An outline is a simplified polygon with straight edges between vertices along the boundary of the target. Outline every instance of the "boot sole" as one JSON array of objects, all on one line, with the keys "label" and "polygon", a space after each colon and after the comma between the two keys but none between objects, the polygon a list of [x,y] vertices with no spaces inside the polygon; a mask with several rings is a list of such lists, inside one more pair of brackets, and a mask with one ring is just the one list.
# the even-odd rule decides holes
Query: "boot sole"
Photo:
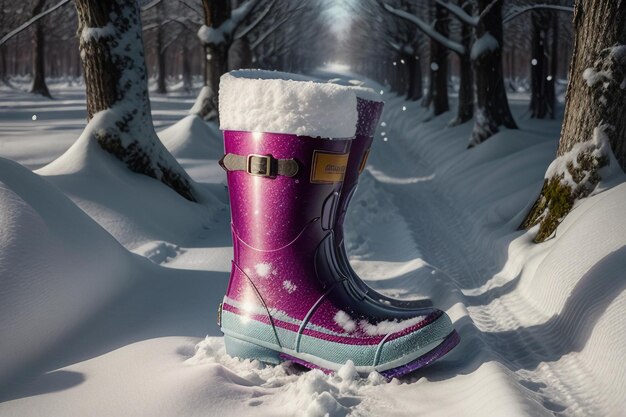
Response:
[{"label": "boot sole", "polygon": [[[320,366],[298,357],[244,340],[231,335],[225,335],[225,345],[227,353],[231,356],[246,359],[255,359],[268,364],[275,365],[287,361],[293,362],[310,369],[319,369],[329,375],[337,370],[330,369]],[[372,367],[372,371],[376,371],[388,380],[400,377],[424,367],[447,354],[460,342],[460,337],[456,330],[454,330],[431,350],[407,363],[397,367],[380,371]],[[359,372],[364,375],[368,372]]]}]

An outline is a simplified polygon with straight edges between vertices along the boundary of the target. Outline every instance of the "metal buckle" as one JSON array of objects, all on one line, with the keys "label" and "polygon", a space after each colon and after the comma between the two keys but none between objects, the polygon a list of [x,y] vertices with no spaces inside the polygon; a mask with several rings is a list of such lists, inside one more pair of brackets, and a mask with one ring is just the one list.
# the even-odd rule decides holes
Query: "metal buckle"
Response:
[{"label": "metal buckle", "polygon": [[[270,155],[265,155],[251,154],[247,156],[246,171],[249,174],[254,176],[271,177],[271,165],[273,157]],[[258,158],[262,160],[257,163],[261,165],[261,169],[256,169],[253,173],[252,166],[252,162],[253,158]],[[265,161],[264,171],[263,168],[262,161]]]}]

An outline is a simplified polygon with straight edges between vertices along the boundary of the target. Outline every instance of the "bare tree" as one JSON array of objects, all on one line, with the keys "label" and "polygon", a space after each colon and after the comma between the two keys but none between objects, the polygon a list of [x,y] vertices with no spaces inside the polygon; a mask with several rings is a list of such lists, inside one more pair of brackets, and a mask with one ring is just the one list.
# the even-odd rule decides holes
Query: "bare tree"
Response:
[{"label": "bare tree", "polygon": [[587,196],[593,192],[612,162],[626,171],[626,118],[623,113],[626,106],[626,0],[605,1],[601,0],[577,0],[574,17],[575,32],[574,51],[570,68],[565,114],[556,159],[549,168],[540,194],[520,228],[527,228],[540,224],[534,241],[541,242],[550,237],[578,200]]},{"label": "bare tree", "polygon": [[[448,96],[447,87],[448,79],[447,70],[448,62],[447,57],[448,51],[452,51],[459,56],[460,68],[460,76],[459,97],[456,117],[451,121],[452,125],[464,123],[472,119],[474,106],[473,79],[470,52],[472,37],[472,26],[463,21],[461,25],[460,34],[461,40],[457,42],[451,39],[448,27],[447,6],[435,0],[434,10],[435,18],[434,23],[427,23],[414,13],[410,13],[405,10],[395,8],[385,2],[383,4],[384,8],[388,13],[412,23],[414,27],[428,36],[431,40],[430,55],[431,59],[430,68],[430,87],[427,95],[424,99],[424,105],[429,106],[432,102],[434,115],[438,115],[448,110]],[[459,9],[466,14],[471,13],[472,4],[464,1]]]},{"label": "bare tree", "polygon": [[218,116],[218,101],[219,79],[228,70],[228,50],[234,39],[236,31],[261,0],[248,0],[236,9],[231,10],[230,0],[202,0],[204,15],[204,23],[198,31],[198,36],[204,47],[206,59],[206,64],[204,78],[204,86],[192,111],[205,119],[212,119]]},{"label": "bare tree", "polygon": [[[189,177],[158,139],[154,130],[148,96],[147,77],[138,4],[133,0],[76,0],[79,23],[80,48],[87,94],[87,106],[88,118],[98,124],[98,128],[93,130],[94,138],[102,148],[126,164],[132,171],[152,177],[164,183],[189,200],[196,200]],[[94,120],[98,112],[99,119]]]},{"label": "bare tree", "polygon": [[[32,77],[33,77],[30,93],[40,94],[51,99],[51,95],[48,89],[45,78],[45,32],[41,21],[36,21],[34,25],[32,36]],[[41,13],[47,0],[36,0],[32,10],[32,16],[34,17]]]},{"label": "bare tree", "polygon": [[502,25],[502,6],[503,0],[478,0],[478,7],[479,17],[475,29],[476,40],[472,50],[471,57],[475,67],[476,100],[477,112],[469,147],[476,146],[499,131],[499,126],[504,126],[510,129],[518,129],[510,110],[505,88],[502,61],[503,30]]}]

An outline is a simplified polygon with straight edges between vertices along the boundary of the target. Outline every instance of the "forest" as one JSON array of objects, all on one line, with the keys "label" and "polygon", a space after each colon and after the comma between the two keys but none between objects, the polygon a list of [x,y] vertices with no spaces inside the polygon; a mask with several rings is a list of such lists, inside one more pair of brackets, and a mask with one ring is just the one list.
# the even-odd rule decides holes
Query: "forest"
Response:
[{"label": "forest", "polygon": [[[626,408],[626,218],[626,0],[26,0],[18,2],[0,0],[0,341],[0,415],[137,415],[398,416],[411,415],[620,416]],[[350,286],[327,331],[338,337],[380,336],[373,367],[361,366],[359,353],[327,366],[330,346],[298,356],[310,324],[321,333],[316,311],[336,290],[322,275],[342,275],[338,282]],[[456,339],[440,354],[390,370],[377,365],[387,342],[433,312],[447,319]],[[234,344],[229,319],[248,307],[232,297],[240,273],[261,302],[279,349],[263,343],[263,354]],[[323,295],[297,323],[293,350],[276,322],[294,320],[284,302],[293,297],[294,312],[306,305],[308,275],[319,278]],[[282,296],[264,294],[264,282],[280,274],[265,257],[292,246],[288,267],[301,261],[306,271],[277,278]],[[347,158],[339,180],[316,181],[316,153],[322,151]],[[306,136],[317,146],[311,158],[278,156]],[[316,243],[312,258],[300,254],[318,238],[309,225],[320,223],[325,238]],[[239,162],[237,148],[250,154]],[[251,145],[239,144],[249,132]],[[249,206],[257,217],[247,222]],[[365,112],[362,102],[377,103]]]}]

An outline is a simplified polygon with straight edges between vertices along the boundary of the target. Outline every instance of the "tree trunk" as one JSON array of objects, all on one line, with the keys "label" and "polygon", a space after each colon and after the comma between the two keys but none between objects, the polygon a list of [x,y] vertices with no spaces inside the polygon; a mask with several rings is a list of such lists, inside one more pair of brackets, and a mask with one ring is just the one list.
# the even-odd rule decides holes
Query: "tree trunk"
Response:
[{"label": "tree trunk", "polygon": [[234,42],[230,45],[228,52],[228,71],[242,69],[246,69],[251,68],[252,64],[252,52],[249,43],[245,38],[234,40]]},{"label": "tree trunk", "polygon": [[481,143],[499,131],[500,125],[512,129],[518,129],[510,110],[504,84],[502,57],[503,34],[502,21],[502,0],[494,3],[490,0],[479,0],[479,13],[483,14],[488,6],[491,6],[480,21],[476,29],[476,40],[471,55],[474,64],[476,84],[477,113],[471,139],[468,148],[473,147]]},{"label": "tree trunk", "polygon": [[167,94],[166,79],[166,72],[165,63],[166,65],[163,37],[163,30],[162,25],[163,21],[162,16],[162,8],[163,3],[162,2],[157,5],[157,22],[155,51],[157,62],[157,93],[162,94]]},{"label": "tree trunk", "polygon": [[8,84],[8,70],[7,55],[8,57],[6,45],[2,45],[1,47],[0,45],[0,59],[1,63],[0,70],[0,79],[4,84]]},{"label": "tree trunk", "polygon": [[530,112],[532,118],[543,119],[547,116],[551,108],[551,103],[549,103],[548,80],[548,63],[547,58],[548,32],[550,28],[551,16],[550,12],[543,10],[533,10],[531,13],[532,31],[531,52],[532,57],[530,65],[531,83],[531,89]]},{"label": "tree trunk", "polygon": [[423,85],[420,59],[418,54],[417,45],[412,45],[413,53],[406,54],[404,58],[406,63],[409,82],[408,95],[408,99],[412,101],[417,101],[423,97]]},{"label": "tree trunk", "polygon": [[557,12],[552,12],[552,32],[551,53],[549,74],[547,80],[547,101],[549,105],[549,115],[551,119],[554,119],[556,115],[556,108],[557,104],[556,95],[556,82],[558,71],[559,33],[558,29],[559,27],[559,16]]},{"label": "tree trunk", "polygon": [[[460,65],[460,78],[457,114],[451,125],[456,125],[464,123],[472,119],[474,111],[474,96],[472,66],[469,52],[464,55],[459,55]],[[472,28],[466,24],[462,24],[461,31],[461,41],[466,51],[470,51],[472,40]],[[459,4],[467,14],[472,15],[472,4],[464,0],[459,0]]]},{"label": "tree trunk", "polygon": [[94,138],[102,148],[123,162],[133,171],[159,180],[187,199],[195,201],[190,179],[158,139],[153,127],[148,92],[147,77],[138,4],[135,0],[75,0],[79,23],[78,30],[87,98],[87,111],[89,121],[100,111],[98,119],[93,121],[92,131]]},{"label": "tree trunk", "polygon": [[[432,81],[432,97],[433,115],[437,116],[449,110],[448,95],[448,49],[439,43],[431,39],[431,64],[430,73]],[[449,34],[447,10],[441,6],[435,5],[435,22],[434,29],[446,38]]]},{"label": "tree trunk", "polygon": [[[540,224],[535,241],[540,242],[550,237],[578,200],[587,196],[594,191],[604,172],[603,168],[611,164],[611,150],[622,170],[626,170],[626,118],[623,113],[626,106],[626,0],[578,0],[575,7],[574,18],[575,33],[574,50],[570,67],[566,106],[557,155],[557,164],[552,164],[547,174],[540,195],[520,228],[527,228]],[[565,181],[566,176],[572,180]]]},{"label": "tree trunk", "polygon": [[[45,33],[41,21],[38,21],[34,26],[34,30],[32,36],[32,74],[33,78],[30,93],[39,94],[49,98],[51,98],[45,79]],[[32,12],[33,17],[42,12],[46,0],[38,0],[35,5]]]},{"label": "tree trunk", "polygon": [[183,87],[186,92],[191,92],[193,87],[192,74],[190,54],[188,43],[187,43],[185,38],[182,47],[182,69]]},{"label": "tree trunk", "polygon": [[[228,66],[228,55],[229,43],[226,39],[210,41],[200,35],[200,39],[204,46],[206,63],[204,77],[205,85],[194,106],[194,112],[206,120],[216,119],[218,116],[218,111],[219,107],[218,102],[219,82],[221,75],[227,72]],[[228,0],[202,0],[205,21],[204,25],[212,30],[216,30],[226,21],[230,18],[230,4]]]}]

